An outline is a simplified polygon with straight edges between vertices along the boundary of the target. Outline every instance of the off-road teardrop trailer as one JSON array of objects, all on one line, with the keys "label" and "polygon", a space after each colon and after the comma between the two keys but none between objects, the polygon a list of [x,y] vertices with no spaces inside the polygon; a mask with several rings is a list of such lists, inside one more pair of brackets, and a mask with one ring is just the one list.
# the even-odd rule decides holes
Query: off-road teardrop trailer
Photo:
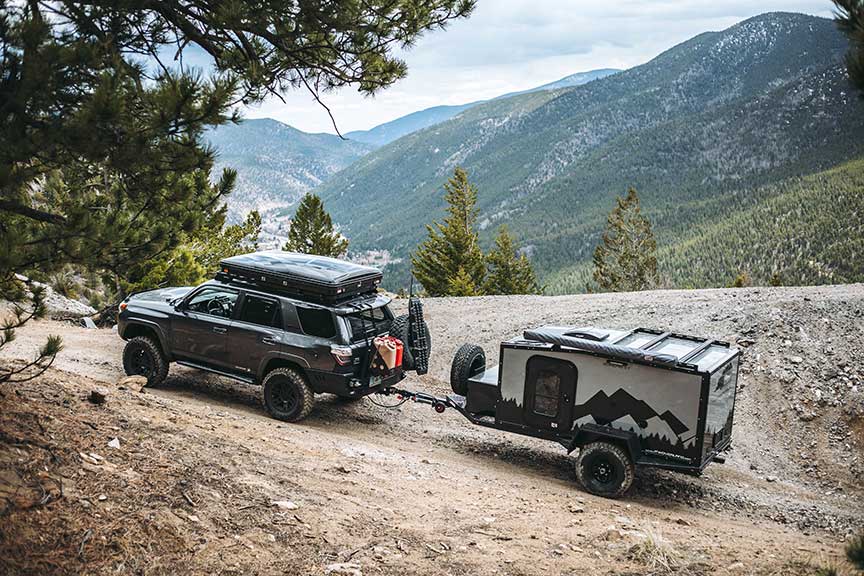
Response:
[{"label": "off-road teardrop trailer", "polygon": [[585,488],[592,493],[613,497],[622,495],[632,483],[635,466],[652,466],[699,475],[710,462],[724,460],[720,454],[730,446],[740,352],[725,342],[646,329],[628,331],[565,327],[542,327],[501,343],[499,365],[488,369],[482,348],[467,343],[458,350],[451,369],[451,386],[456,394],[443,398],[407,393],[412,399],[433,404],[439,412],[448,406],[457,409],[474,424],[556,441],[570,452],[580,448],[577,475]]}]

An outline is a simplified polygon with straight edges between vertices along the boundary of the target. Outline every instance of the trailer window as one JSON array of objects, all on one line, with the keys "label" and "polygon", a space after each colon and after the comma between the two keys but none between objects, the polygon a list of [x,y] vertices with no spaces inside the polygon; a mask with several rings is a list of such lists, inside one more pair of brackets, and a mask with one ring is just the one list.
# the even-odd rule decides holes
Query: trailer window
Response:
[{"label": "trailer window", "polygon": [[558,413],[559,395],[561,382],[560,377],[556,372],[549,370],[540,370],[536,379],[535,384],[534,412],[544,416],[555,417]]},{"label": "trailer window", "polygon": [[308,308],[297,305],[296,309],[299,321],[302,329],[305,334],[324,338],[332,338],[337,334],[332,312],[324,309]]},{"label": "trailer window", "polygon": [[656,334],[641,332],[636,332],[627,336],[614,344],[618,346],[633,348],[640,348],[657,337]]},{"label": "trailer window", "polygon": [[668,337],[663,340],[649,349],[653,353],[673,356],[680,358],[697,348],[702,343],[692,340],[673,337]]},{"label": "trailer window", "polygon": [[712,345],[704,351],[697,355],[691,362],[696,364],[700,371],[709,371],[721,361],[729,357],[730,353],[730,349],[727,347]]}]

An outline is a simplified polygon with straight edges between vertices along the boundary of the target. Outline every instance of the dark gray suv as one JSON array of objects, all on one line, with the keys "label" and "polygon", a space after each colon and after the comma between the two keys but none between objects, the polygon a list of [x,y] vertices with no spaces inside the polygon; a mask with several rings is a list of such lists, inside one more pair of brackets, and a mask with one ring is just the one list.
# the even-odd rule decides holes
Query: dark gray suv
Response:
[{"label": "dark gray suv", "polygon": [[[374,288],[367,291],[358,277],[379,271],[336,260],[285,253],[262,253],[225,260],[218,278],[193,288],[171,288],[133,294],[120,304],[118,332],[127,343],[122,357],[126,374],[146,376],[149,386],[156,386],[166,378],[171,361],[262,386],[262,402],[272,417],[295,422],[308,415],[314,404],[314,393],[331,393],[346,399],[356,399],[395,385],[414,367],[410,347],[406,345],[401,366],[380,374],[370,368],[374,337],[390,334],[408,343],[409,320],[407,316],[394,317],[389,308],[390,299],[376,293],[377,282],[366,283]],[[328,287],[336,286],[330,295],[321,289],[322,282]],[[420,327],[428,341],[428,329],[421,318]]]}]

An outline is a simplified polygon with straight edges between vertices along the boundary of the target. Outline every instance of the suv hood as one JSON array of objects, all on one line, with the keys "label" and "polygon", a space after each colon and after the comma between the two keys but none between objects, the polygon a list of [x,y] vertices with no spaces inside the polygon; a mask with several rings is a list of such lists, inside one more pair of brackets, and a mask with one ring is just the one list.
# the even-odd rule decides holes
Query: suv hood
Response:
[{"label": "suv hood", "polygon": [[130,296],[128,300],[149,301],[154,301],[169,302],[175,299],[183,296],[190,292],[195,287],[174,287],[170,288],[158,289],[137,293]]}]

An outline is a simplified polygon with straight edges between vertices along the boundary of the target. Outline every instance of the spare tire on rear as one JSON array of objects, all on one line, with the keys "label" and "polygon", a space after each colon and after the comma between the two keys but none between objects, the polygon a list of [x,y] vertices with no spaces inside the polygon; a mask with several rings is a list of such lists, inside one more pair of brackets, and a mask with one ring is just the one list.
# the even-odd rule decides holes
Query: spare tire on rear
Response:
[{"label": "spare tire on rear", "polygon": [[[414,356],[409,338],[409,316],[406,314],[397,317],[392,321],[389,333],[390,335],[399,339],[403,344],[403,369],[407,371],[415,370],[416,366]],[[428,326],[423,319],[422,324],[429,350],[431,350],[431,337]]]},{"label": "spare tire on rear", "polygon": [[486,364],[486,359],[484,350],[479,346],[472,344],[463,344],[457,351],[454,357],[451,367],[451,374],[450,381],[453,392],[461,396],[466,396],[468,391],[468,383],[469,379],[484,371]]}]

